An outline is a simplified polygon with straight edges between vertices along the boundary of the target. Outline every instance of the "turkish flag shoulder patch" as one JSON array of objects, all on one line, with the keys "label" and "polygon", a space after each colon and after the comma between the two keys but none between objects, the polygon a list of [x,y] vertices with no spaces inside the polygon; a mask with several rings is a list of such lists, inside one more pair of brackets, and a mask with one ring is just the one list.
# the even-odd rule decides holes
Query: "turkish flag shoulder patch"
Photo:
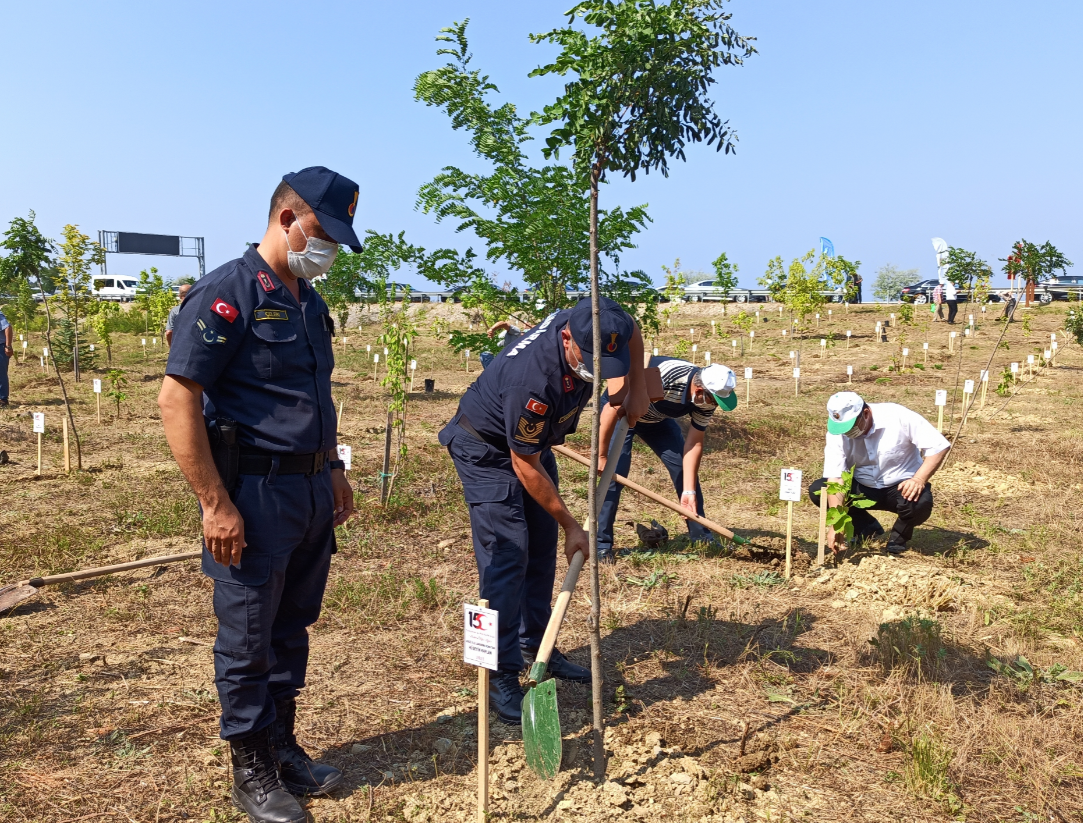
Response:
[{"label": "turkish flag shoulder patch", "polygon": [[218,297],[212,304],[211,311],[226,319],[228,322],[232,323],[238,315],[238,310],[231,305]]},{"label": "turkish flag shoulder patch", "polygon": [[540,415],[545,415],[548,411],[548,405],[532,398],[530,398],[525,406],[527,410]]}]

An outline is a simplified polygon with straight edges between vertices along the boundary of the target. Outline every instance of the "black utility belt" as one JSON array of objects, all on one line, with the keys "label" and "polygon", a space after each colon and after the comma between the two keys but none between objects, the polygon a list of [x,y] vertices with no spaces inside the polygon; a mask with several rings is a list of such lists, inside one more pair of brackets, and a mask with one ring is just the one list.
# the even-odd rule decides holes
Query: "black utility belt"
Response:
[{"label": "black utility belt", "polygon": [[266,475],[271,472],[274,459],[278,461],[277,475],[301,474],[308,476],[317,474],[323,470],[331,460],[336,459],[332,451],[324,451],[307,454],[279,454],[261,451],[257,452],[241,450],[238,460],[238,475]]}]

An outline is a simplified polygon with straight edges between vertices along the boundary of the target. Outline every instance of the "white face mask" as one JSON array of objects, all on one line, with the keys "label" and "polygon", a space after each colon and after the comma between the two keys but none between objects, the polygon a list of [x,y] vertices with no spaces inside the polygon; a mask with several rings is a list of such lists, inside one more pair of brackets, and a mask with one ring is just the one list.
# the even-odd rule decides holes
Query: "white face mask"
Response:
[{"label": "white face mask", "polygon": [[594,378],[592,373],[581,360],[577,365],[572,367],[573,372],[582,380],[589,383],[593,382]]},{"label": "white face mask", "polygon": [[293,275],[310,281],[327,273],[336,258],[339,246],[335,243],[306,235],[298,219],[297,224],[302,234],[306,239],[306,246],[301,252],[295,252],[290,248],[289,233],[284,230],[287,239],[288,259],[288,264],[290,271]]}]

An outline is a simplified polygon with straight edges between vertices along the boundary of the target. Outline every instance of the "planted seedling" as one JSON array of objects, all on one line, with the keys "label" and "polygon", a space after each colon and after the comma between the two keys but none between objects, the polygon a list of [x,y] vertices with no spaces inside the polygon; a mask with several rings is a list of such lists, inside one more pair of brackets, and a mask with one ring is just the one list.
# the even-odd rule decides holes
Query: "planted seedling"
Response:
[{"label": "planted seedling", "polygon": [[853,469],[843,472],[840,482],[828,482],[826,490],[827,495],[842,495],[842,501],[840,505],[829,508],[827,514],[827,524],[834,529],[836,533],[842,533],[848,545],[854,536],[854,527],[852,517],[850,513],[851,508],[866,509],[875,505],[875,501],[867,498],[863,495],[852,491]]}]

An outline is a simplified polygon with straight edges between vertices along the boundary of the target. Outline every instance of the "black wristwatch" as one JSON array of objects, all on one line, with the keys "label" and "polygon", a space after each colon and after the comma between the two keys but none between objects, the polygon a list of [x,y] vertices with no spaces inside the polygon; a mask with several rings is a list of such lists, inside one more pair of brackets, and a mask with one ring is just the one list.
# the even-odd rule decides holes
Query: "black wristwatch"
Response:
[{"label": "black wristwatch", "polygon": [[328,463],[330,469],[333,470],[337,469],[344,471],[346,467],[344,461],[340,460],[329,460]]}]

